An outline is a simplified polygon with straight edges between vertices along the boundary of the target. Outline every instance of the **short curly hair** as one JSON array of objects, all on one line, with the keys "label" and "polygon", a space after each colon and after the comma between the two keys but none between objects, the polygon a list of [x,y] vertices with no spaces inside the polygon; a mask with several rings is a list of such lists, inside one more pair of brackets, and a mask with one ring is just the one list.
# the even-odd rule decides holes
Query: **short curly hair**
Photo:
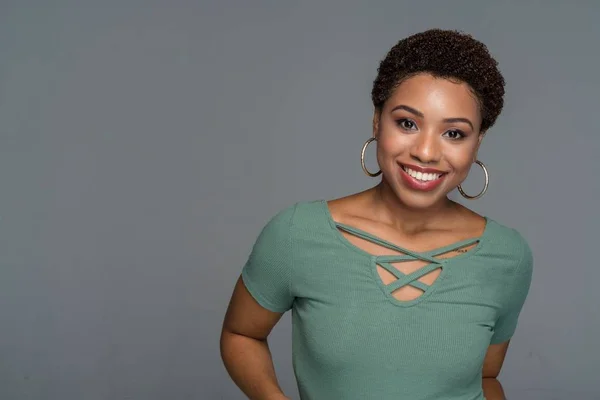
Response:
[{"label": "short curly hair", "polygon": [[399,41],[388,53],[379,65],[377,77],[374,81],[371,96],[375,108],[381,110],[398,85],[410,77],[420,73],[428,73],[436,77],[467,83],[479,102],[482,117],[481,132],[485,132],[494,124],[504,105],[505,81],[497,66],[497,62],[490,54],[486,46],[468,34],[453,30],[431,29],[423,32],[414,34]]}]

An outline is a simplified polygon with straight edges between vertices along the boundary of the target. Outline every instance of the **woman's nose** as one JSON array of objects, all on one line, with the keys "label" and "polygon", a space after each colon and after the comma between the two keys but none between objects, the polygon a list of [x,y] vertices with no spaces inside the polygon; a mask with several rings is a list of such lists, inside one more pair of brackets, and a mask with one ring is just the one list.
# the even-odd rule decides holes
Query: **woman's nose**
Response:
[{"label": "woman's nose", "polygon": [[421,132],[416,135],[414,144],[411,149],[411,156],[416,160],[424,164],[430,164],[439,161],[441,156],[441,150],[439,141],[440,137],[437,134]]}]

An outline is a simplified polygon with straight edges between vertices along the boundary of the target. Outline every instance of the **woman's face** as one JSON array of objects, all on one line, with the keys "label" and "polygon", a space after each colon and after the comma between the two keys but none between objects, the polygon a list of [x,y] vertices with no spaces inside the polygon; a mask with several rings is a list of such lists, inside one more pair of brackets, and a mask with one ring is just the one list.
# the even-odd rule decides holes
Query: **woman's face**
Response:
[{"label": "woman's face", "polygon": [[472,164],[475,160],[482,137],[480,133],[481,117],[478,103],[467,84],[434,77],[428,74],[418,74],[402,82],[387,101],[381,111],[376,111],[373,124],[374,135],[377,139],[377,159],[383,174],[384,183],[388,185],[401,202],[412,208],[427,208],[444,202],[447,194],[465,179]]}]

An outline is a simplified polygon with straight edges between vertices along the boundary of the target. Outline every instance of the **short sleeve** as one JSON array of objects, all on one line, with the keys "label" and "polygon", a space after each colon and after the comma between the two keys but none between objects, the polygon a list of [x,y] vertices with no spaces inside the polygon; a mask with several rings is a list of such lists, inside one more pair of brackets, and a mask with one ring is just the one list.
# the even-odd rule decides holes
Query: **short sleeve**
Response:
[{"label": "short sleeve", "polygon": [[533,257],[532,252],[527,242],[519,235],[521,242],[521,258],[513,276],[512,285],[507,288],[507,298],[506,305],[500,313],[495,325],[493,335],[491,339],[491,344],[497,344],[505,342],[511,338],[516,330],[518,319],[528,294],[532,279],[533,265]]},{"label": "short sleeve", "polygon": [[256,301],[263,307],[271,311],[282,313],[290,309],[294,299],[291,293],[292,266],[291,235],[292,222],[295,206],[282,210],[269,220],[263,228],[254,244],[247,261],[242,270],[242,280],[247,289]]}]

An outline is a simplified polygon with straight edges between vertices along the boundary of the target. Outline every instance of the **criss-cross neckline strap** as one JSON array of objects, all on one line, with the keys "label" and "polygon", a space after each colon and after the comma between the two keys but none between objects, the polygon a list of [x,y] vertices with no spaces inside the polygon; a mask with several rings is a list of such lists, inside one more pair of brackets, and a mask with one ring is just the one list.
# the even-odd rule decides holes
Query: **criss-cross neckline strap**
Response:
[{"label": "criss-cross neckline strap", "polygon": [[[431,287],[418,279],[437,269],[442,268],[445,262],[457,257],[440,258],[441,255],[481,242],[481,236],[475,237],[463,240],[435,249],[423,252],[412,251],[392,243],[360,229],[334,221],[337,228],[352,235],[391,250],[397,251],[403,254],[393,255],[380,255],[382,256],[371,255],[375,260],[376,264],[388,271],[397,278],[395,281],[385,285],[386,291],[391,294],[398,289],[408,285],[419,289],[425,292]],[[430,263],[410,273],[406,274],[393,266],[392,263],[399,262],[413,261],[416,260],[426,261]]]},{"label": "criss-cross neckline strap", "polygon": [[403,253],[402,255],[395,255],[375,256],[379,262],[399,262],[417,259],[430,262],[438,265],[446,259],[435,258],[441,255],[476,243],[480,241],[481,237],[470,238],[445,246],[425,252],[417,252],[399,246],[357,228],[336,222],[335,225],[340,229],[348,233],[386,248]]},{"label": "criss-cross neckline strap", "polygon": [[413,272],[402,277],[400,277],[395,281],[387,285],[386,284],[386,289],[391,293],[398,289],[407,285],[411,285],[411,287],[413,282],[418,282],[418,279],[437,269],[442,268],[440,265],[432,263],[420,268]]},{"label": "criss-cross neckline strap", "polygon": [[[384,262],[378,262],[377,264],[393,275],[396,279],[404,279],[407,275],[393,266],[392,264]],[[425,291],[431,286],[415,279],[407,284],[411,286],[415,287],[423,291]],[[428,264],[431,265],[433,264]]]},{"label": "criss-cross neckline strap", "polygon": [[336,222],[336,226],[341,229],[349,233],[361,238],[389,249],[409,254],[408,253],[407,250],[400,247],[390,242],[373,235],[367,232],[354,227],[339,223]]}]

